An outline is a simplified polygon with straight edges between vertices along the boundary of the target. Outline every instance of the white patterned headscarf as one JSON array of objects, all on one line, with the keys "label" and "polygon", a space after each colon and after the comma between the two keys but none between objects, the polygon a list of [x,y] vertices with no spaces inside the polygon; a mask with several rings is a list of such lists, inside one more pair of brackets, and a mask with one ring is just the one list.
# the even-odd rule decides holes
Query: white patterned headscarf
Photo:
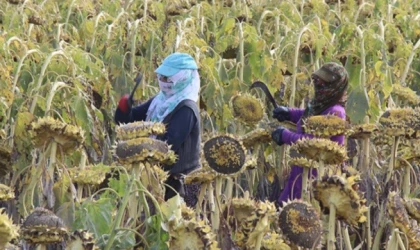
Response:
[{"label": "white patterned headscarf", "polygon": [[200,78],[197,70],[185,69],[180,71],[174,75],[168,78],[167,82],[160,81],[160,76],[158,73],[158,79],[159,83],[160,91],[153,100],[148,109],[147,114],[146,121],[162,122],[167,115],[172,112],[179,103],[184,100],[189,99],[193,101],[197,102],[199,97],[200,82]]}]

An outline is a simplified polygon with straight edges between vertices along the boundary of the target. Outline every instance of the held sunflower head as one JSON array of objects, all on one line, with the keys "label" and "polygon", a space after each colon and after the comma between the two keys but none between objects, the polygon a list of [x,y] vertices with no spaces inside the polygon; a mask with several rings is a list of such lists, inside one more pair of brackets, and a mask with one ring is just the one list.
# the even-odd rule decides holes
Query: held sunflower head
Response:
[{"label": "held sunflower head", "polygon": [[209,139],[204,144],[203,151],[205,160],[210,168],[219,174],[232,175],[239,173],[243,170],[245,161],[246,160],[245,149],[241,142],[232,136],[228,135],[220,135]]},{"label": "held sunflower head", "polygon": [[337,135],[343,135],[348,131],[349,126],[345,120],[337,116],[333,115],[319,115],[315,116],[312,116],[307,119],[306,120],[303,126],[305,128],[305,132],[320,137],[329,137]]},{"label": "held sunflower head", "polygon": [[248,125],[254,125],[263,119],[264,113],[264,106],[260,100],[253,96],[249,94],[238,94],[233,96],[231,100],[231,105],[233,112],[233,116],[242,122]]},{"label": "held sunflower head", "polygon": [[330,204],[336,206],[336,213],[338,218],[344,220],[348,223],[355,226],[366,221],[366,216],[367,208],[365,205],[365,200],[360,197],[361,195],[358,190],[358,183],[361,178],[357,175],[349,175],[345,173],[341,175],[324,176],[320,181],[316,180],[313,184],[314,190],[314,198],[319,201],[321,206],[325,211],[329,211]]},{"label": "held sunflower head", "polygon": [[294,200],[285,204],[283,208],[281,209],[279,217],[279,225],[282,232],[286,239],[294,245],[298,247],[310,249],[316,248],[320,245],[322,234],[322,226],[319,215],[315,208],[311,205],[309,203],[298,200]]},{"label": "held sunflower head", "polygon": [[328,139],[318,138],[303,138],[295,143],[291,148],[295,150],[299,153],[304,155],[306,158],[320,162],[323,162],[328,165],[332,165],[339,164],[346,160],[347,156],[346,148],[340,145],[336,142],[332,141]]},{"label": "held sunflower head", "polygon": [[130,140],[117,142],[115,149],[115,154],[117,158],[119,163],[124,164],[132,164],[141,162],[146,161],[170,165],[176,162],[176,154],[171,150],[169,145],[165,142],[156,139],[150,138],[138,138],[136,139],[132,139]]},{"label": "held sunflower head", "polygon": [[62,150],[66,152],[74,149],[81,145],[84,141],[84,131],[80,128],[76,126],[67,124],[48,116],[39,119],[31,124],[30,135],[35,147],[42,147],[49,143],[49,142],[54,141],[61,146]]},{"label": "held sunflower head", "polygon": [[127,140],[139,138],[144,137],[148,137],[152,135],[161,135],[165,133],[166,131],[165,125],[162,123],[158,122],[142,121],[137,121],[139,122],[135,122],[121,125],[116,127],[116,136],[118,140]]},{"label": "held sunflower head", "polygon": [[272,141],[270,131],[263,128],[257,128],[240,137],[240,139],[245,147],[247,148],[251,148],[257,145],[268,143]]},{"label": "held sunflower head", "polygon": [[62,242],[67,236],[68,232],[62,220],[49,210],[39,207],[37,207],[25,220],[22,226],[21,230],[21,234],[23,238],[28,242],[32,244],[37,244],[58,243]]},{"label": "held sunflower head", "polygon": [[5,212],[3,208],[0,208],[0,247],[5,247],[7,243],[13,239],[15,239],[19,236],[18,231],[18,226],[14,225],[12,220],[8,216]]}]

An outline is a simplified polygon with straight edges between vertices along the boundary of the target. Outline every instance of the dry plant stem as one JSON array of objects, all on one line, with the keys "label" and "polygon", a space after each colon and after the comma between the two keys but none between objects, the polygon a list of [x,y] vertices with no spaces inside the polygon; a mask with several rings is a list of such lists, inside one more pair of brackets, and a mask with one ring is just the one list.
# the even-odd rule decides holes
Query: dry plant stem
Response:
[{"label": "dry plant stem", "polygon": [[[131,193],[130,198],[128,204],[128,214],[130,218],[136,219],[138,214],[138,203],[139,205],[138,199],[139,193],[137,192],[131,192],[131,190],[127,190],[127,192]],[[140,177],[140,163],[138,163],[132,165],[131,173],[130,177],[132,178],[134,182]]]},{"label": "dry plant stem", "polygon": [[406,161],[406,165],[407,165],[405,168],[403,183],[402,187],[403,193],[403,199],[408,198],[409,194],[410,194],[411,188],[410,176],[412,167],[411,166],[408,161]]},{"label": "dry plant stem", "polygon": [[347,227],[343,227],[343,233],[342,233],[344,238],[344,242],[345,248],[347,250],[352,250],[352,247],[348,231],[348,228]]},{"label": "dry plant stem", "polygon": [[[82,150],[81,155],[81,157],[79,167],[82,170],[86,168],[87,155],[86,154],[84,150]],[[85,185],[80,184],[80,188],[77,189],[77,193],[78,201],[81,201],[83,196],[83,192]]]},{"label": "dry plant stem", "polygon": [[216,220],[211,222],[213,223],[214,221],[213,228],[216,234],[218,232],[220,224],[220,211],[222,208],[221,198],[222,192],[221,193],[222,188],[223,178],[224,177],[218,176],[216,178],[215,188],[216,200],[216,204],[214,212],[215,219]]},{"label": "dry plant stem", "polygon": [[391,235],[391,237],[388,243],[386,250],[396,250],[398,245],[397,240],[396,231],[394,230]]},{"label": "dry plant stem", "polygon": [[[198,201],[196,205],[196,217],[199,218],[200,216],[201,211],[203,204],[204,197],[208,188],[209,183],[202,183],[201,186],[200,192],[199,194]],[[204,216],[206,215],[204,214],[203,214]]]},{"label": "dry plant stem", "polygon": [[301,196],[304,201],[308,201],[309,203],[309,197],[307,187],[308,182],[308,178],[309,172],[312,168],[305,167],[303,168],[302,185]]},{"label": "dry plant stem", "polygon": [[329,209],[329,217],[328,232],[327,249],[330,250],[334,250],[335,248],[335,234],[336,212],[336,208],[334,204],[330,204]]},{"label": "dry plant stem", "polygon": [[[216,225],[218,228],[219,223],[218,222],[219,218],[217,216],[218,216],[218,212],[215,205],[214,192],[213,184],[211,183],[209,183],[208,190],[208,199],[211,216],[212,229],[216,234]],[[217,212],[217,215],[216,214]]]},{"label": "dry plant stem", "polygon": [[[362,139],[362,163],[361,168],[362,166],[362,172],[364,176],[367,176],[369,173],[369,160],[370,145],[370,141],[369,137],[367,137]],[[369,118],[367,115],[364,120],[365,125],[366,124],[369,124]]]},{"label": "dry plant stem", "polygon": [[388,183],[388,182],[391,178],[394,168],[395,164],[396,156],[397,151],[400,137],[395,135],[394,140],[392,147],[391,154],[391,158],[389,164],[386,180],[385,184],[386,183]]},{"label": "dry plant stem", "polygon": [[319,164],[318,167],[317,180],[321,180],[322,176],[323,177],[325,173],[325,165],[323,160],[321,160],[317,163]]},{"label": "dry plant stem", "polygon": [[[264,231],[260,231],[257,237],[256,244],[254,250],[260,250],[261,248],[263,238],[264,234]],[[267,228],[269,226],[268,223],[268,217],[266,214],[258,223],[256,227],[254,228]]]},{"label": "dry plant stem", "polygon": [[375,237],[372,248],[372,250],[379,250],[380,248],[382,235],[384,231],[387,221],[385,217],[384,219],[385,209],[385,204],[382,204],[379,216],[379,226],[377,231]]},{"label": "dry plant stem", "polygon": [[396,231],[396,240],[400,249],[402,250],[406,250],[406,248],[402,239],[400,235],[396,229],[397,233]]},{"label": "dry plant stem", "polygon": [[233,187],[233,180],[232,178],[234,177],[228,177],[227,179],[226,190],[225,188],[226,196],[226,202],[228,202],[232,199]]},{"label": "dry plant stem", "polygon": [[415,55],[417,54],[416,51],[420,46],[420,39],[419,39],[414,46],[411,52],[407,61],[407,63],[403,73],[400,80],[401,84],[405,84],[405,81],[407,77],[409,71],[411,67],[411,64],[413,60]]},{"label": "dry plant stem", "polygon": [[[50,155],[49,162],[47,170],[48,176],[49,178],[45,181],[50,182],[52,182],[51,185],[47,185],[47,187],[51,187],[51,191],[50,189],[49,191],[53,196],[54,194],[52,190],[54,179],[54,175],[56,163],[57,143],[58,142],[52,141],[51,144],[50,151]],[[47,197],[47,202],[49,207],[53,207],[54,205],[54,200],[50,200],[49,198],[50,196]]]},{"label": "dry plant stem", "polygon": [[366,233],[365,235],[366,239],[365,240],[367,245],[367,249],[371,249],[372,245],[371,225],[371,216],[370,211],[371,207],[369,205],[367,208],[367,220],[364,227]]}]

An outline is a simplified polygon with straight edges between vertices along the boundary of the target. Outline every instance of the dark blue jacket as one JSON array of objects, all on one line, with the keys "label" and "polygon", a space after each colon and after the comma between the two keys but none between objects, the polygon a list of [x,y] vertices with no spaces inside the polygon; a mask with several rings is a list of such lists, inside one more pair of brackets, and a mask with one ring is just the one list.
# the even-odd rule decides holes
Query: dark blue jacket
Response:
[{"label": "dark blue jacket", "polygon": [[[199,112],[197,104],[191,100],[183,100],[177,105],[173,111],[164,118],[163,122],[166,126],[166,133],[156,138],[165,141],[170,145],[172,150],[177,154],[178,158],[175,164],[168,166],[163,166],[164,170],[169,170],[170,174],[176,174],[181,173],[185,174],[199,167],[200,167],[200,151],[201,147],[200,120]],[[132,108],[125,114],[118,107],[115,112],[115,121],[117,124],[124,123],[128,123],[136,121],[144,121],[146,118],[148,109],[153,99],[153,97],[146,102]]]}]

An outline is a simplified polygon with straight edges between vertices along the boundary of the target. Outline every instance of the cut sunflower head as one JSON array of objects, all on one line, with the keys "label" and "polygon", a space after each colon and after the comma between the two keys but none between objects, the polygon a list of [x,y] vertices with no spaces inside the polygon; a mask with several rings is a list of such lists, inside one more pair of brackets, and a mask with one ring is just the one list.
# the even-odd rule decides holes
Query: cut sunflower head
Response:
[{"label": "cut sunflower head", "polygon": [[257,128],[246,134],[242,136],[241,137],[240,139],[245,147],[247,148],[251,148],[257,145],[271,142],[272,141],[270,131],[263,128]]},{"label": "cut sunflower head", "polygon": [[32,122],[30,131],[31,137],[33,142],[36,147],[42,147],[52,141],[57,142],[61,147],[63,151],[73,150],[79,146],[84,142],[84,131],[78,127],[73,125],[69,125],[65,123],[48,116],[48,117],[39,118],[36,122]]},{"label": "cut sunflower head", "polygon": [[9,187],[5,185],[0,183],[0,201],[5,201],[15,198],[13,190]]},{"label": "cut sunflower head", "polygon": [[311,249],[316,248],[320,245],[322,234],[322,225],[320,220],[320,216],[314,207],[308,203],[299,200],[295,200],[285,204],[283,208],[281,209],[279,217],[279,222],[280,228],[285,238],[289,241],[294,245],[298,247]]},{"label": "cut sunflower head", "polygon": [[357,175],[349,175],[345,173],[341,175],[324,176],[320,181],[316,180],[313,184],[314,190],[314,198],[319,201],[321,206],[325,212],[329,210],[330,205],[334,205],[336,208],[336,214],[338,218],[346,221],[347,223],[355,226],[366,221],[366,216],[367,208],[365,205],[365,200],[360,197],[358,186],[358,182],[361,178]]},{"label": "cut sunflower head", "polygon": [[115,148],[115,154],[117,158],[119,163],[124,164],[132,164],[140,162],[149,161],[149,162],[165,164],[170,165],[176,162],[176,156],[174,152],[170,150],[170,146],[165,142],[156,139],[150,138],[138,138],[126,141],[122,141],[118,142]]},{"label": "cut sunflower head", "polygon": [[44,208],[37,207],[25,220],[21,228],[20,234],[28,243],[35,244],[60,243],[68,236],[68,232],[65,226],[63,221],[52,212]]},{"label": "cut sunflower head", "polygon": [[210,168],[220,174],[230,175],[234,175],[241,172],[243,169],[246,157],[245,153],[245,149],[241,142],[232,136],[228,135],[221,135],[208,139],[204,144],[203,151],[206,162]]},{"label": "cut sunflower head", "polygon": [[347,154],[345,147],[340,145],[336,142],[332,141],[328,139],[318,138],[303,138],[295,143],[291,148],[297,150],[298,153],[302,154],[308,158],[319,162],[321,161],[328,165],[332,165],[339,164],[346,160]]},{"label": "cut sunflower head", "polygon": [[135,122],[121,125],[116,127],[116,136],[118,140],[127,140],[139,138],[144,137],[148,137],[152,135],[161,135],[165,133],[166,131],[165,125],[162,123],[158,122],[142,121],[137,121],[139,122]]},{"label": "cut sunflower head", "polygon": [[303,126],[306,133],[312,134],[319,137],[329,137],[337,135],[342,135],[346,134],[346,133],[349,128],[349,126],[345,120],[337,116],[333,115],[319,115],[315,116],[312,116],[307,119],[306,120]]},{"label": "cut sunflower head", "polygon": [[179,224],[175,227],[170,227],[169,230],[170,239],[169,242],[169,248],[175,250],[192,250],[201,249],[218,250],[218,244],[212,231],[209,226],[204,224],[204,221],[197,221],[194,219],[190,220],[181,220]]},{"label": "cut sunflower head", "polygon": [[90,166],[85,167],[87,168],[82,169],[78,167],[68,169],[70,178],[71,178],[74,183],[85,185],[99,186],[105,179],[108,172],[110,172],[111,168],[112,167],[101,164],[96,164],[98,165]]},{"label": "cut sunflower head", "polygon": [[0,247],[5,247],[7,243],[13,239],[17,238],[19,236],[18,232],[18,228],[8,216],[5,212],[3,208],[0,208]]},{"label": "cut sunflower head", "polygon": [[401,100],[413,105],[418,105],[420,102],[420,98],[416,93],[416,92],[411,89],[411,88],[403,86],[400,84],[395,84],[391,85],[393,86],[392,92]]},{"label": "cut sunflower head", "polygon": [[248,125],[254,125],[263,119],[264,113],[264,106],[260,100],[253,96],[249,94],[238,94],[233,96],[231,100],[231,104],[233,112],[233,116],[244,123]]},{"label": "cut sunflower head", "polygon": [[11,154],[12,156],[12,149],[6,145],[4,144],[0,144],[0,177],[2,177],[12,171],[12,165],[13,167],[12,159]]}]

